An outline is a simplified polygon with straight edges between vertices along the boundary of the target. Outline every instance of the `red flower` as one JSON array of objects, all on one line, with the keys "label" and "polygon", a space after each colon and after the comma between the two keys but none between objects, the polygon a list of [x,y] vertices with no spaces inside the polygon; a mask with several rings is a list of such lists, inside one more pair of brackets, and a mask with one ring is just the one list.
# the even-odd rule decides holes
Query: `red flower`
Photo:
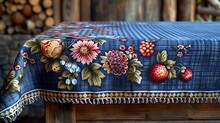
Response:
[{"label": "red flower", "polygon": [[132,57],[135,59],[139,58],[138,57],[138,55],[134,53]]},{"label": "red flower", "polygon": [[23,52],[22,55],[25,59],[26,58],[28,57],[28,53],[27,52]]},{"label": "red flower", "polygon": [[181,45],[181,44],[177,46],[179,49],[183,49],[184,47],[184,45]]},{"label": "red flower", "polygon": [[183,55],[183,53],[182,52],[178,52],[177,56],[180,57],[184,56]]},{"label": "red flower", "polygon": [[124,51],[126,49],[125,45],[120,45],[119,49],[120,48],[121,51],[122,49]]},{"label": "red flower", "polygon": [[35,64],[35,60],[32,58],[31,57],[30,62],[31,64]]},{"label": "red flower", "polygon": [[129,46],[128,49],[129,52],[133,52],[134,50],[135,49],[131,46]]},{"label": "red flower", "polygon": [[21,66],[20,65],[16,65],[15,68],[15,70],[20,70],[21,68]]}]

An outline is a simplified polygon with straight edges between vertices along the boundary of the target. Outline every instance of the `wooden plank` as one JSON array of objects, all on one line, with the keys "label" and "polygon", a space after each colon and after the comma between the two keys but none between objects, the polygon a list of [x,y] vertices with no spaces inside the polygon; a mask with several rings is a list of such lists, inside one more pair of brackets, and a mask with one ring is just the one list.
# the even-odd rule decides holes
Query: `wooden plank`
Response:
[{"label": "wooden plank", "polygon": [[102,1],[98,0],[92,0],[91,3],[91,7],[92,13],[91,11],[92,20],[95,21],[114,21],[125,20],[125,0],[100,0]]},{"label": "wooden plank", "polygon": [[90,21],[91,19],[91,0],[81,0],[80,3],[81,7],[80,8],[81,17],[81,21]]},{"label": "wooden plank", "polygon": [[126,13],[125,9],[126,5],[126,0],[120,0],[118,1],[117,2],[117,8],[116,6],[117,10],[117,13],[116,11],[117,16],[118,17],[116,17],[118,21],[125,21],[125,13],[126,15],[125,11]]},{"label": "wooden plank", "polygon": [[163,19],[165,21],[176,21],[177,15],[176,16],[177,12],[177,0],[164,0],[163,3],[162,20]]},{"label": "wooden plank", "polygon": [[70,104],[64,104],[54,103],[50,103],[46,102],[45,110],[46,114],[46,123],[76,123],[76,110],[74,105]]},{"label": "wooden plank", "polygon": [[108,14],[108,9],[106,9],[108,6],[107,2],[105,1],[107,0],[100,0],[102,1],[98,0],[92,0],[91,3],[91,8],[92,12],[91,17],[92,15],[92,21],[107,21],[109,20],[108,16],[107,12]]},{"label": "wooden plank", "polygon": [[[195,121],[147,121],[147,123],[219,123],[219,121],[217,120],[210,120],[212,121],[208,120],[197,120]],[[146,121],[77,121],[77,123],[146,123]]]},{"label": "wooden plank", "polygon": [[126,14],[125,20],[130,21],[139,21],[144,19],[143,6],[143,2],[145,1],[141,0],[134,0],[136,1],[132,0],[127,0],[126,3],[126,11],[125,16]]},{"label": "wooden plank", "polygon": [[61,3],[60,0],[55,0],[53,1],[54,5],[54,10],[53,8],[54,12],[54,15],[55,25],[59,24],[61,21],[61,6],[60,8]]},{"label": "wooden plank", "polygon": [[62,0],[62,16],[63,14],[62,19],[65,21],[72,21],[70,22],[76,21],[80,21],[80,0]]},{"label": "wooden plank", "polygon": [[144,17],[145,17],[144,20],[149,21],[160,21],[161,19],[161,0],[145,0],[144,7],[145,12]]},{"label": "wooden plank", "polygon": [[195,16],[196,12],[195,14],[196,8],[196,1],[194,0],[178,0],[178,15],[177,13],[178,17],[178,20],[181,21],[193,21],[195,20]]},{"label": "wooden plank", "polygon": [[96,121],[117,120],[126,120],[131,121],[136,120],[140,121],[151,120],[206,120],[204,119],[215,120],[220,119],[220,104],[216,104],[212,103],[214,104],[127,104],[99,105],[77,105],[76,108],[76,113],[77,121],[89,121],[87,120]]}]

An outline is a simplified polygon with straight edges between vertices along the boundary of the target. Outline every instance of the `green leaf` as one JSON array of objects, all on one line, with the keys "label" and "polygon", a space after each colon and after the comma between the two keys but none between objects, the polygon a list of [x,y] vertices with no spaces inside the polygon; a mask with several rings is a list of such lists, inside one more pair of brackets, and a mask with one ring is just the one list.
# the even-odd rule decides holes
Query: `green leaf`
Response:
[{"label": "green leaf", "polygon": [[95,75],[92,76],[93,85],[96,86],[101,86],[101,78],[99,76]]},{"label": "green leaf", "polygon": [[28,47],[29,48],[34,46],[38,44],[34,41],[36,40],[29,40],[25,42],[24,47]]},{"label": "green leaf", "polygon": [[62,80],[65,79],[61,76],[57,78],[60,80]]},{"label": "green leaf", "polygon": [[71,84],[69,85],[67,85],[67,89],[70,90],[74,89],[73,88],[73,85]]},{"label": "green leaf", "polygon": [[176,62],[177,61],[172,60],[168,60],[164,63],[167,67],[168,66],[171,68],[173,68]]},{"label": "green leaf", "polygon": [[88,82],[90,86],[101,86],[101,79],[105,78],[106,76],[99,70],[98,70],[101,66],[101,65],[97,63],[94,63],[92,64],[88,67],[84,68],[81,73],[82,75],[82,80],[84,80],[88,79]]},{"label": "green leaf", "polygon": [[52,69],[52,64],[49,62],[45,64],[45,68],[46,72],[50,72]]},{"label": "green leaf", "polygon": [[172,68],[171,70],[170,68],[168,75],[168,79],[176,78],[177,76],[176,75],[176,71]]},{"label": "green leaf", "polygon": [[31,53],[32,55],[36,53],[40,52],[40,47],[38,45],[34,45],[36,46],[31,47]]},{"label": "green leaf", "polygon": [[92,86],[93,86],[93,77],[89,77],[88,80],[89,85]]},{"label": "green leaf", "polygon": [[139,59],[132,59],[130,62],[130,64],[136,67],[137,68],[139,68],[143,66],[141,62],[139,61],[137,60]]},{"label": "green leaf", "polygon": [[59,81],[58,84],[58,88],[61,89],[66,89],[67,87],[65,83],[63,82],[65,81]]},{"label": "green leaf", "polygon": [[140,76],[141,72],[142,71],[136,70],[135,72],[133,71],[129,71],[126,73],[127,79],[133,82],[135,82],[139,84],[141,83],[142,77]]},{"label": "green leaf", "polygon": [[161,53],[161,55],[160,62],[163,63],[166,61],[167,61],[167,59],[168,55],[166,50],[163,50]]},{"label": "green leaf", "polygon": [[168,73],[168,79],[171,79],[172,78],[172,74],[170,70]]},{"label": "green leaf", "polygon": [[71,81],[75,78],[74,75],[70,75],[69,78]]},{"label": "green leaf", "polygon": [[16,75],[14,74],[16,74],[15,71],[11,71],[7,77],[7,82],[9,82],[13,79],[14,79]]},{"label": "green leaf", "polygon": [[68,57],[66,55],[62,55],[60,58],[62,60],[66,61],[66,62],[70,61]]},{"label": "green leaf", "polygon": [[65,70],[62,74],[63,79],[64,78],[68,78],[71,74],[68,70]]},{"label": "green leaf", "polygon": [[25,75],[25,73],[24,69],[22,69],[22,73],[19,75],[19,79],[21,83]]},{"label": "green leaf", "polygon": [[90,67],[92,70],[96,70],[100,68],[102,66],[100,64],[96,63],[92,63],[90,66]]},{"label": "green leaf", "polygon": [[6,91],[7,90],[11,92],[19,91],[20,93],[20,90],[19,81],[15,79],[14,79],[11,81],[10,82],[6,87]]},{"label": "green leaf", "polygon": [[92,74],[91,70],[87,67],[83,69],[81,73],[82,79],[83,80],[84,80],[88,79],[91,75]]},{"label": "green leaf", "polygon": [[44,63],[48,63],[49,61],[49,60],[46,56],[42,56],[40,60],[40,62]]},{"label": "green leaf", "polygon": [[97,76],[102,79],[106,77],[100,70],[95,70],[94,72],[96,75]]},{"label": "green leaf", "polygon": [[77,72],[75,72],[74,75],[76,78],[79,76]]},{"label": "green leaf", "polygon": [[107,41],[103,39],[96,39],[92,41],[94,41],[94,42],[99,44],[102,45]]},{"label": "green leaf", "polygon": [[161,53],[159,52],[158,51],[156,58],[156,59],[159,64],[161,60],[160,61],[161,57]]},{"label": "green leaf", "polygon": [[172,74],[172,78],[177,78],[176,71],[177,70],[172,69],[170,70]]},{"label": "green leaf", "polygon": [[134,72],[136,71],[136,67],[133,65],[129,65],[129,70],[130,70]]}]

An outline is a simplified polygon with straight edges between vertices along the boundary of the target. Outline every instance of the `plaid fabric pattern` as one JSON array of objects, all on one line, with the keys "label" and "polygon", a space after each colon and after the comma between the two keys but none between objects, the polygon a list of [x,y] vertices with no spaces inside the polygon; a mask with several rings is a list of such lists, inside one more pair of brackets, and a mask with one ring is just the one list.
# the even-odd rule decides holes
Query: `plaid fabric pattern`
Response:
[{"label": "plaid fabric pattern", "polygon": [[[172,23],[168,22],[154,22],[150,23],[144,22],[83,22],[69,23],[65,22],[52,28],[36,37],[40,40],[53,39],[61,39],[65,46],[70,46],[75,41],[79,40],[80,36],[89,37],[93,37],[96,39],[101,39],[105,38],[106,42],[101,46],[99,48],[101,52],[97,58],[93,62],[100,63],[101,59],[100,56],[103,56],[107,51],[119,49],[119,45],[134,46],[134,50],[138,55],[139,59],[143,65],[142,69],[146,71],[141,72],[142,79],[141,84],[134,83],[128,81],[125,75],[121,76],[116,76],[112,74],[107,74],[107,72],[102,69],[100,70],[107,76],[102,80],[102,84],[100,87],[94,86],[89,86],[89,84],[86,80],[82,80],[80,73],[77,79],[78,83],[73,87],[72,91],[58,89],[57,84],[58,80],[57,78],[62,74],[50,72],[48,74],[45,70],[45,64],[41,63],[40,60],[42,53],[37,53],[31,56],[35,61],[35,65],[28,65],[24,68],[25,72],[25,76],[20,84],[20,92],[17,91],[13,92],[2,92],[0,100],[0,107],[1,111],[8,108],[17,102],[23,94],[36,89],[40,89],[60,92],[62,93],[87,92],[91,93],[107,91],[107,92],[122,91],[136,92],[140,91],[156,91],[159,93],[179,92],[183,91],[184,93],[194,91],[201,93],[209,91],[218,93],[220,89],[220,33],[220,23],[209,22],[205,23],[176,22]],[[178,79],[167,80],[162,83],[155,83],[150,81],[147,75],[148,68],[156,63],[156,53],[165,50],[169,53],[168,59],[176,58],[177,54],[173,48],[174,46],[176,48],[179,44],[192,46],[188,54],[179,59],[174,59],[178,62],[180,62],[191,69],[193,73],[192,79],[188,82],[183,82]],[[154,50],[155,54],[148,58],[144,57],[139,51],[140,42],[146,40],[156,40],[156,47]],[[23,47],[20,51],[15,61],[16,64],[24,64],[21,56],[24,51],[31,54],[29,48]],[[72,51],[68,50],[62,54],[68,55]],[[79,67],[84,68],[86,65],[79,64]],[[123,43],[122,39],[128,40]],[[4,90],[3,86],[2,90]]]}]

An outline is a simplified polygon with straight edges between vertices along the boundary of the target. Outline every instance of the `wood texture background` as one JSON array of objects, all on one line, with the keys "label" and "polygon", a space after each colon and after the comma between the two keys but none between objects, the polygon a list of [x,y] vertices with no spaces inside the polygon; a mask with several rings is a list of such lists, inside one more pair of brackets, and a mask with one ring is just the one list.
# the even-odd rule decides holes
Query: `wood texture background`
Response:
[{"label": "wood texture background", "polygon": [[[220,104],[213,103],[203,104],[158,104],[124,104],[94,105],[86,104],[82,105],[78,104],[79,105],[67,104],[47,103],[46,108],[46,123],[58,123],[61,121],[64,123],[74,122],[93,121],[95,122],[100,121],[133,121],[131,122],[139,121],[173,121],[200,120],[220,120]],[[68,121],[65,119],[69,119]]]},{"label": "wood texture background", "polygon": [[56,21],[111,21],[194,21],[196,14],[196,0],[62,0],[64,1],[58,0],[54,0],[54,5],[61,5],[59,6],[55,6],[55,17]]}]

